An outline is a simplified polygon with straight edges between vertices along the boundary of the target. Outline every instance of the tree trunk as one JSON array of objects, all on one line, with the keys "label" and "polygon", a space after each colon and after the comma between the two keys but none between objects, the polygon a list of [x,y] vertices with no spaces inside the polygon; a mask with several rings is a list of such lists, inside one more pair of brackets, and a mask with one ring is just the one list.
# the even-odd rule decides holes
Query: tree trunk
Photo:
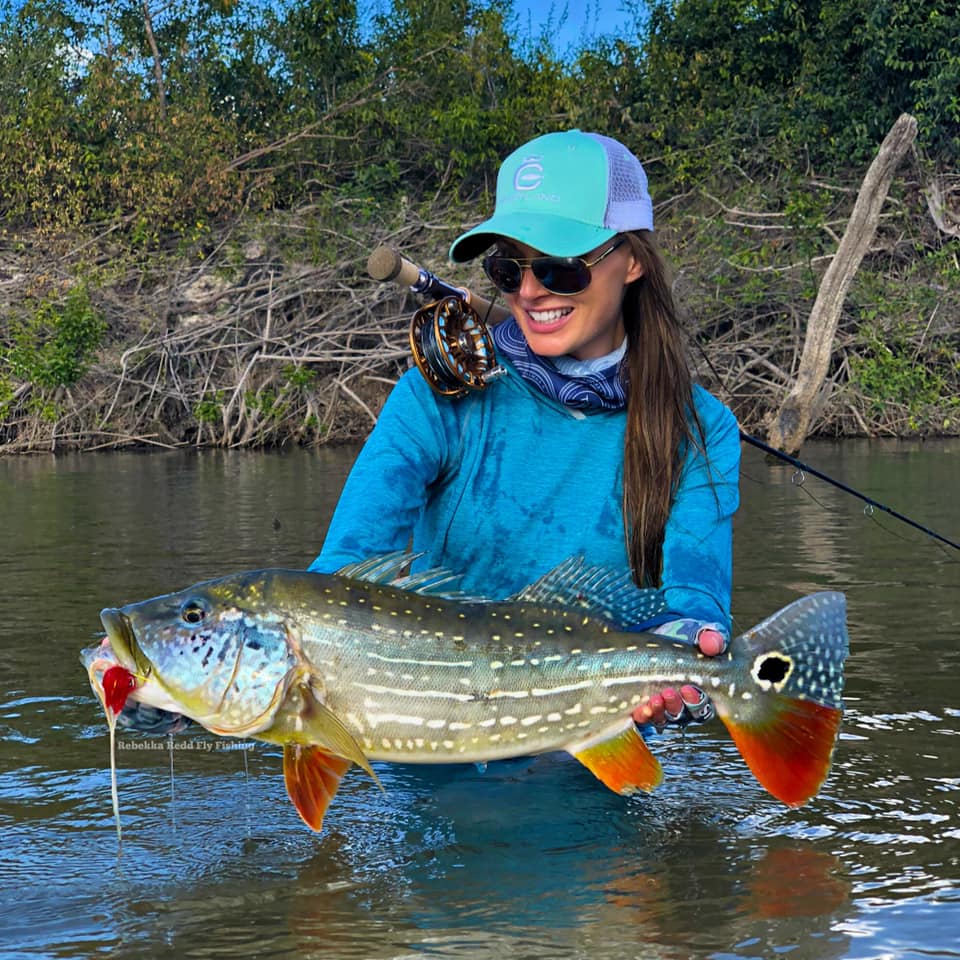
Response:
[{"label": "tree trunk", "polygon": [[896,169],[916,137],[917,122],[911,115],[902,114],[887,134],[865,176],[847,226],[836,253],[821,282],[817,297],[809,316],[805,341],[796,381],[770,425],[767,438],[770,445],[790,454],[796,454],[807,434],[829,367],[835,334],[847,290],[875,235],[880,214]]},{"label": "tree trunk", "polygon": [[149,9],[148,0],[143,0],[142,6],[146,37],[153,57],[153,70],[157,88],[157,95],[161,121],[166,119],[166,99],[163,75],[163,68],[159,50],[153,30],[151,14]]}]

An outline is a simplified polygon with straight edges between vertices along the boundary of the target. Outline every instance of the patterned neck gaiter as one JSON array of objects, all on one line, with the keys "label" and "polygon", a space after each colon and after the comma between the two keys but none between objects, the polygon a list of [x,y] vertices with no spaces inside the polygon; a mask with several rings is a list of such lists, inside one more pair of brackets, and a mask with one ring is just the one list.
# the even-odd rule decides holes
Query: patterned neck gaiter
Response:
[{"label": "patterned neck gaiter", "polygon": [[550,358],[541,357],[530,349],[516,320],[512,316],[493,328],[492,335],[497,352],[514,366],[524,379],[545,395],[569,407],[593,410],[624,410],[627,401],[626,386],[621,377],[622,362],[615,360],[600,369],[578,372],[575,376],[562,372]]}]

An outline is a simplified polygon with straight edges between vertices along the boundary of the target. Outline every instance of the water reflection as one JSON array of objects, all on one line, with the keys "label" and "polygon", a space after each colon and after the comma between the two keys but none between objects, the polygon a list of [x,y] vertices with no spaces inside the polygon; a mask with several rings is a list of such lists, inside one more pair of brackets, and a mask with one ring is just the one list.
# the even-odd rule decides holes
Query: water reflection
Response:
[{"label": "water reflection", "polygon": [[[806,591],[828,588],[847,592],[853,650],[848,669],[848,710],[833,772],[818,800],[799,811],[786,810],[761,791],[722,730],[706,728],[657,743],[667,779],[655,797],[623,800],[604,790],[577,763],[555,757],[474,767],[378,766],[386,795],[356,770],[349,773],[318,838],[304,829],[285,796],[278,752],[261,744],[249,753],[180,748],[171,760],[166,750],[119,751],[120,800],[126,841],[119,860],[110,807],[106,730],[76,659],[80,647],[99,632],[99,607],[145,597],[228,571],[260,566],[305,566],[314,555],[353,452],[123,454],[0,461],[0,520],[4,533],[0,613],[0,956],[156,956],[378,957],[673,958],[960,956],[954,932],[960,925],[958,798],[960,787],[960,704],[957,694],[960,564],[917,533],[862,514],[861,504],[808,478],[798,489],[791,472],[746,451],[743,512],[737,519],[735,612],[745,628]],[[803,453],[829,473],[949,533],[960,529],[960,503],[943,493],[955,486],[957,445],[857,445],[816,445]]]}]

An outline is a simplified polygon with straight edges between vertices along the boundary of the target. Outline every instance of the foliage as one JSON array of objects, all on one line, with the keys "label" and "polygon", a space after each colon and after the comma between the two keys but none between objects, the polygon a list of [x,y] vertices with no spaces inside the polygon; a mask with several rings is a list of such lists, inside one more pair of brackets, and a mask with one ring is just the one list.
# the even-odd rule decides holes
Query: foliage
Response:
[{"label": "foliage", "polygon": [[919,364],[909,340],[903,337],[892,343],[874,336],[868,344],[866,352],[852,361],[852,380],[879,408],[889,402],[900,403],[913,412],[938,400],[946,384],[944,376],[936,371]]},{"label": "foliage", "polygon": [[[648,34],[637,46],[617,45],[613,60],[621,110],[651,139],[676,151],[727,142],[734,148],[769,144],[781,158],[796,157],[816,167],[866,161],[901,112],[914,113],[920,123],[920,141],[947,166],[960,156],[960,58],[954,40],[960,33],[960,11],[946,0],[661,0],[651,4]],[[595,77],[597,64],[588,57],[585,65]]]},{"label": "foliage", "polygon": [[[795,370],[803,324],[869,161],[901,111],[917,116],[920,136],[887,206],[875,252],[861,267],[842,320],[835,383],[849,388],[850,410],[825,429],[896,428],[894,409],[908,408],[914,420],[958,391],[956,252],[931,224],[921,189],[936,181],[948,224],[958,220],[960,141],[960,11],[949,0],[658,0],[636,9],[634,28],[621,37],[592,38],[561,58],[548,25],[534,36],[519,30],[511,0],[393,0],[366,22],[353,0],[75,0],[0,0],[0,281],[21,271],[76,285],[67,298],[45,302],[27,289],[3,331],[0,400],[8,414],[36,393],[49,420],[61,416],[49,395],[87,386],[74,429],[96,412],[104,429],[124,417],[153,438],[156,423],[180,442],[260,443],[338,436],[334,399],[316,401],[319,390],[368,402],[336,363],[302,362],[315,347],[308,326],[357,309],[366,252],[385,236],[434,263],[457,230],[489,208],[497,164],[515,146],[544,131],[577,126],[618,136],[643,158],[654,194],[660,241],[673,258],[698,343],[725,358],[721,386],[744,420],[758,420]],[[207,266],[236,286],[214,313],[235,320],[202,348],[183,348],[189,325],[176,299]],[[69,299],[97,287],[99,305],[109,276],[109,335],[124,357],[120,367],[89,365],[100,338],[92,306]],[[278,293],[273,283],[332,270],[321,293]],[[291,343],[284,359],[246,366],[260,339]],[[250,234],[271,251],[263,264],[242,252]],[[24,417],[13,430],[0,416],[0,443],[18,430],[35,437]],[[237,304],[249,297],[261,305],[243,312]],[[345,336],[347,355],[362,341]],[[135,381],[145,395],[126,396]]]},{"label": "foliage", "polygon": [[99,346],[106,327],[102,318],[93,307],[86,287],[80,283],[69,289],[63,300],[48,298],[37,304],[35,312],[24,320],[13,320],[9,325],[10,344],[0,352],[0,358],[8,368],[10,377],[46,388],[69,386],[77,382],[86,371],[91,355]]},{"label": "foliage", "polygon": [[902,110],[919,117],[922,145],[933,163],[947,169],[960,155],[960,56],[951,40],[960,34],[960,12],[946,0],[660,0],[637,23],[634,37],[586,43],[572,60],[557,58],[549,36],[517,36],[511,0],[397,0],[363,27],[355,0],[287,0],[266,6],[240,0],[84,0],[66,7],[52,0],[6,1],[0,8],[0,207],[8,223],[59,229],[105,220],[135,234],[140,244],[155,244],[163,232],[219,222],[240,208],[265,209],[316,200],[332,188],[373,206],[414,188],[420,196],[442,188],[468,197],[515,144],[560,124],[595,127],[633,142],[644,157],[655,153],[678,188],[696,182],[711,167],[763,162],[764,157],[819,167],[865,161]]}]

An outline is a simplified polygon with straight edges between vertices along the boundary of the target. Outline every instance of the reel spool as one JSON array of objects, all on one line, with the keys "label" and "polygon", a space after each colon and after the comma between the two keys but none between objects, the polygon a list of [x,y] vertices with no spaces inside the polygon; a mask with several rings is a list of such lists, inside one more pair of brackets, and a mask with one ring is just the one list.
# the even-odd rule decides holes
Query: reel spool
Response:
[{"label": "reel spool", "polygon": [[460,297],[450,296],[418,309],[412,319],[410,330],[410,347],[416,365],[432,388],[441,395],[455,397],[466,396],[471,390],[483,390],[492,379],[505,373],[505,369],[497,365],[492,337],[483,321],[475,310]]}]

